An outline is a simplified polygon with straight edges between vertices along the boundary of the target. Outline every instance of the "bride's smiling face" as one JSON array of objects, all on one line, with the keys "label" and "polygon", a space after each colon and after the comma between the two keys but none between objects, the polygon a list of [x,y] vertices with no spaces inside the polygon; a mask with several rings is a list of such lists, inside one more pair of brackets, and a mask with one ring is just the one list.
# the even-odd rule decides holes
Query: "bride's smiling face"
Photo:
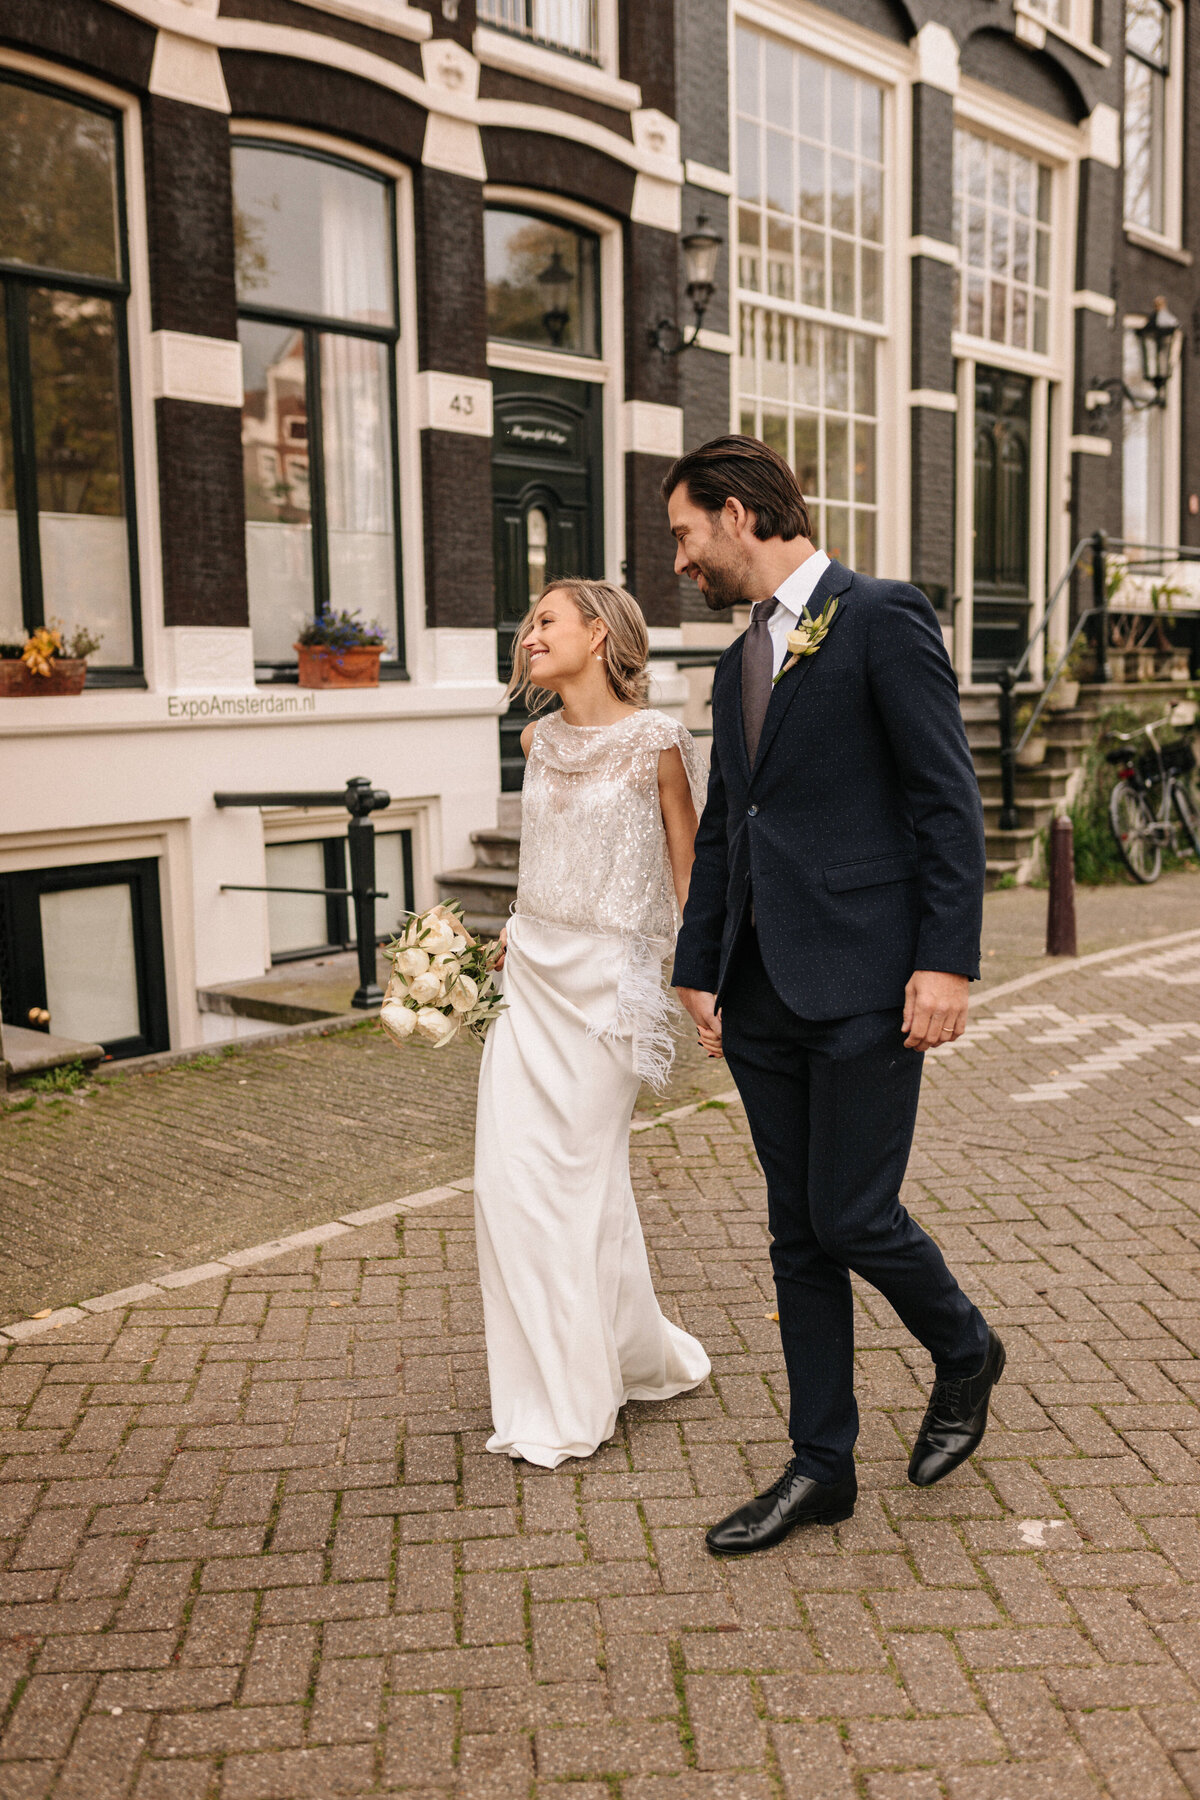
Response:
[{"label": "bride's smiling face", "polygon": [[556,691],[563,682],[572,682],[586,674],[590,666],[603,671],[602,659],[595,660],[603,642],[606,628],[597,620],[587,621],[568,594],[552,591],[539,604],[532,623],[522,639],[522,646],[529,655],[530,678],[536,686]]}]

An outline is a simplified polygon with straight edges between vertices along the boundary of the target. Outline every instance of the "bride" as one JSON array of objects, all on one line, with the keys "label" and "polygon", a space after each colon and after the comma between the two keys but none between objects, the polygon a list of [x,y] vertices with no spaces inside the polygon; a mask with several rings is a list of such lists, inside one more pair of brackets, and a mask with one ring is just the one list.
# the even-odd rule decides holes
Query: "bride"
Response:
[{"label": "bride", "polygon": [[625,1400],[662,1400],[702,1382],[711,1367],[701,1344],[663,1317],[655,1296],[629,1173],[629,1126],[640,1082],[664,1083],[672,1052],[662,970],[687,893],[704,774],[689,732],[646,703],[648,633],[632,596],[611,583],[570,578],[550,584],[519,629],[510,695],[528,694],[534,712],[558,694],[563,708],[526,726],[521,741],[527,760],[517,898],[506,933],[503,985],[507,1005],[484,1042],[477,1112],[475,1211],[494,1431],[486,1448],[553,1469],[569,1456],[586,1457],[613,1434]]}]

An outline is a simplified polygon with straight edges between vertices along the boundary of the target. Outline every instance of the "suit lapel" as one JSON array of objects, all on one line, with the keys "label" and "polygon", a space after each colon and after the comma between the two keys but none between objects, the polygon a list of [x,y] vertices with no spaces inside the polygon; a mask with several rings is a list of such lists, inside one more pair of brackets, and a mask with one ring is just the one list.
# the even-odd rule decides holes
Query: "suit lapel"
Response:
[{"label": "suit lapel", "polygon": [[742,703],[742,682],[741,675],[745,636],[744,631],[731,648],[728,676],[733,685],[736,726],[737,751],[744,780],[748,786],[751,772],[746,746],[744,717]]},{"label": "suit lapel", "polygon": [[[798,664],[779,679],[772,691],[758,747],[753,773],[760,768],[801,683],[808,675],[820,652],[819,648],[813,655],[802,658]],[[814,619],[830,597],[843,595],[853,581],[852,573],[838,562],[831,561],[805,608]],[[844,599],[829,629],[835,629]],[[744,729],[741,734],[744,755]]]}]

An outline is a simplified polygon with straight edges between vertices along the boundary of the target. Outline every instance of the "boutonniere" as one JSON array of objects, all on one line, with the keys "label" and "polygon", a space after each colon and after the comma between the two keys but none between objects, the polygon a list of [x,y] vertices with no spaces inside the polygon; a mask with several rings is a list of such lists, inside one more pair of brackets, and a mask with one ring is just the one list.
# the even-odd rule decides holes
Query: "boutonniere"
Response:
[{"label": "boutonniere", "polygon": [[786,641],[789,654],[779,672],[774,678],[773,686],[803,658],[813,655],[820,647],[828,633],[839,604],[837,597],[831,597],[815,620],[805,608],[798,626],[787,634]]}]

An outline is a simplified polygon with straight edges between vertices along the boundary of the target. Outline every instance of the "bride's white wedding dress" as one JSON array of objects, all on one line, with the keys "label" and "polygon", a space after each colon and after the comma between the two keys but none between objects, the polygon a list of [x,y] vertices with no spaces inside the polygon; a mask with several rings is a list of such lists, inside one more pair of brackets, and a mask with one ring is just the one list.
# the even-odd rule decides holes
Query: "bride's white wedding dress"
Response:
[{"label": "bride's white wedding dress", "polygon": [[629,1124],[641,1080],[662,1084],[670,1065],[669,1008],[661,968],[675,938],[675,902],[658,790],[659,754],[674,746],[682,754],[698,812],[703,802],[704,770],[689,734],[666,714],[647,709],[605,727],[574,727],[552,714],[535,727],[525,776],[518,889],[502,980],[507,1006],[486,1037],[479,1083],[475,1178],[475,1213],[494,1430],[486,1448],[553,1468],[569,1456],[588,1456],[615,1431],[618,1410],[627,1399],[662,1400],[702,1382],[711,1367],[700,1343],[664,1318],[657,1304],[629,1174]]}]

